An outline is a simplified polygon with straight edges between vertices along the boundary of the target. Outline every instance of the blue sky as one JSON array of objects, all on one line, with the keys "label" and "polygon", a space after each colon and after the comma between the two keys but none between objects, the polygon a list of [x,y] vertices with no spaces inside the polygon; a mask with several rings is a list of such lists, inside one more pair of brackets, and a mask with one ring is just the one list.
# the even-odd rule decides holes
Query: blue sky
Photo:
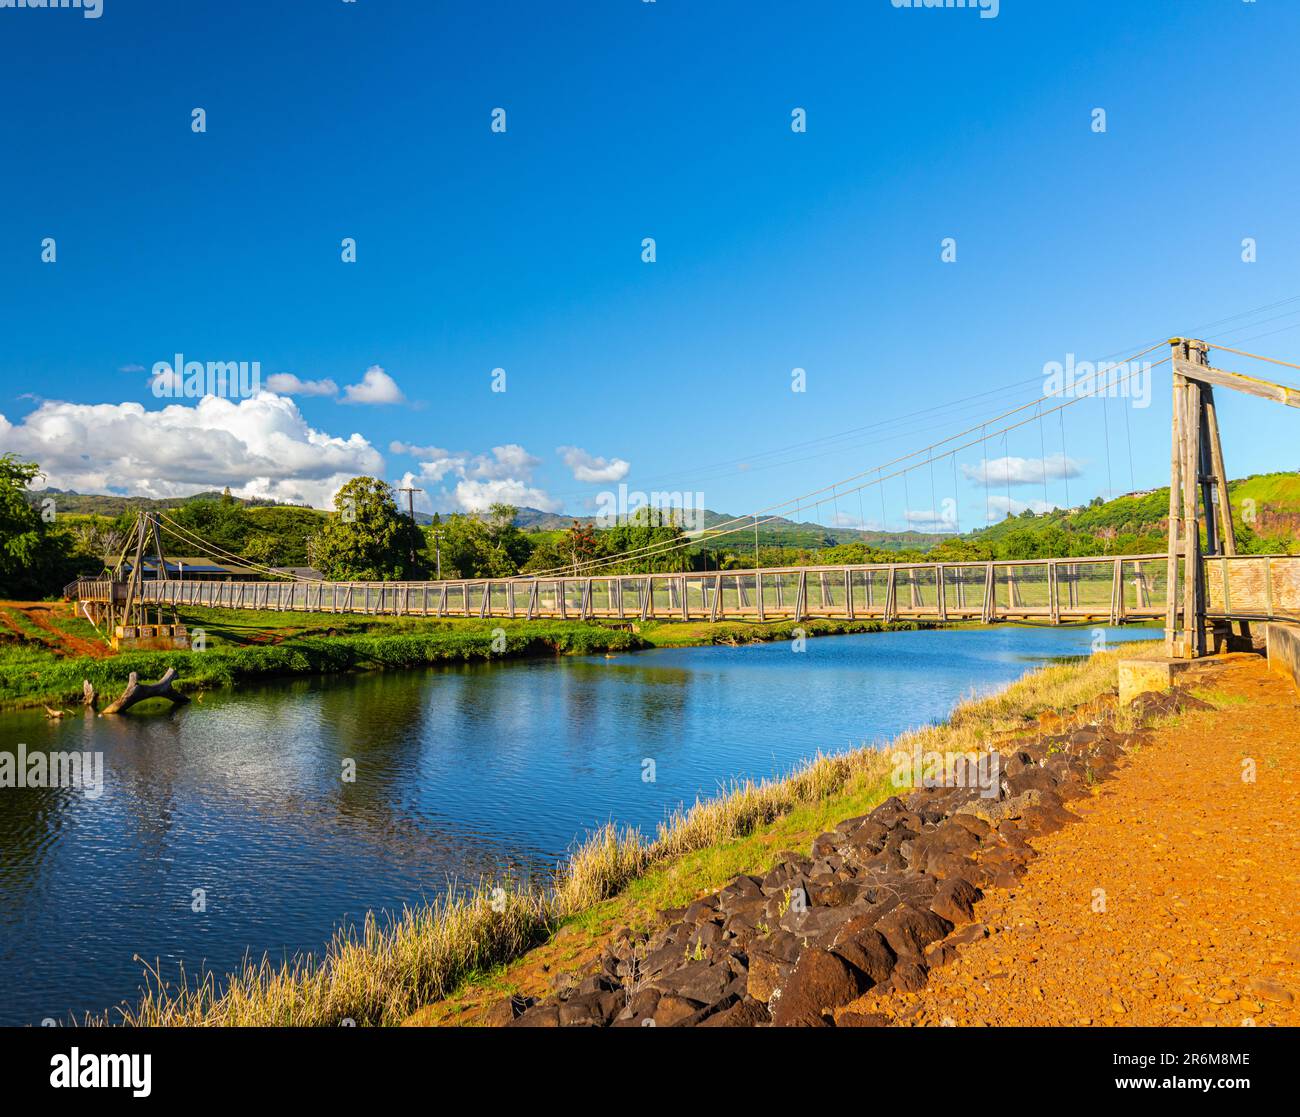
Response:
[{"label": "blue sky", "polygon": [[[1173,334],[1206,335],[1284,359],[1300,360],[1300,233],[1294,64],[1300,6],[1281,0],[1190,0],[1177,4],[1002,0],[996,19],[961,10],[896,10],[888,0],[792,4],[746,0],[492,4],[103,0],[103,13],[0,9],[0,416],[0,447],[38,459],[58,487],[174,495],[212,484],[324,505],[339,482],[357,471],[419,480],[427,508],[476,507],[495,497],[581,514],[611,487],[700,491],[711,509],[749,513],[866,470],[1039,396],[1047,362],[1126,355]],[[1168,365],[1153,370],[1150,408],[1086,399],[1058,416],[938,460],[884,486],[798,510],[804,518],[919,527],[952,497],[961,528],[1033,501],[1066,502],[1168,482]],[[1293,414],[1257,400],[1221,400],[1230,474],[1296,467]],[[150,372],[178,352],[198,361],[255,361],[280,390],[256,400],[159,400]],[[286,393],[284,376],[336,386],[333,394]],[[341,261],[342,238],[356,238],[357,262]],[[807,110],[807,132],[791,131],[793,109]],[[956,262],[941,261],[943,238],[956,238]],[[806,369],[806,392],[791,392],[793,368]],[[642,262],[644,237],[656,239],[657,261]],[[493,109],[506,109],[506,132],[491,131]],[[206,110],[207,132],[192,131],[194,108]],[[42,262],[43,239],[54,238],[56,262]]]}]

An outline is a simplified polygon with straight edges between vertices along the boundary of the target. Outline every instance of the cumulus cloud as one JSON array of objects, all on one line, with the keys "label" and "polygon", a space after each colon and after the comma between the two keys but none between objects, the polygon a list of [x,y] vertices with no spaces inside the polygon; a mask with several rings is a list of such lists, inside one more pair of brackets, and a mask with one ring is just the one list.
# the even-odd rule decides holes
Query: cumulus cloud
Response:
[{"label": "cumulus cloud", "polygon": [[[492,503],[506,503],[549,511],[560,511],[561,503],[532,482],[533,472],[542,462],[517,443],[494,447],[486,454],[472,454],[394,442],[390,444],[390,451],[415,453],[419,456],[418,473],[409,473],[403,483],[409,485],[411,476],[430,486],[455,481],[441,493],[442,505],[471,513],[485,511]],[[430,500],[430,508],[436,504],[436,500]]]},{"label": "cumulus cloud", "polygon": [[449,452],[440,448],[431,446],[421,446],[396,440],[389,442],[389,452],[397,454],[405,454],[420,458],[431,458],[447,456]]},{"label": "cumulus cloud", "polygon": [[544,490],[531,486],[522,480],[505,478],[489,480],[464,479],[457,483],[454,492],[455,499],[462,509],[473,512],[486,511],[494,502],[534,508],[544,511],[556,512],[560,510],[560,502],[549,496]]},{"label": "cumulus cloud", "polygon": [[237,495],[267,498],[326,507],[341,484],[358,474],[381,474],[383,457],[362,435],[334,436],[310,427],[292,399],[263,391],[253,398],[235,401],[209,396],[192,405],[174,404],[152,412],[137,402],[90,405],[48,400],[16,425],[0,414],[0,448],[40,463],[50,486],[86,492],[116,491],[152,497],[184,496],[198,490],[230,487]]},{"label": "cumulus cloud", "polygon": [[341,402],[352,404],[368,404],[373,405],[398,404],[405,401],[405,397],[395,381],[381,366],[374,365],[365,370],[359,383],[345,386],[343,390],[344,394]]},{"label": "cumulus cloud", "polygon": [[319,380],[303,380],[291,373],[278,373],[270,376],[266,382],[269,390],[280,394],[310,396],[332,396],[338,394],[338,386],[334,380],[327,378]]},{"label": "cumulus cloud", "polygon": [[580,448],[571,446],[562,446],[557,448],[557,452],[578,482],[606,483],[621,481],[626,477],[630,469],[630,462],[617,458],[610,459],[593,455]]},{"label": "cumulus cloud", "polygon": [[531,478],[532,472],[542,462],[517,444],[509,444],[493,448],[490,454],[476,456],[473,460],[470,469],[472,476],[482,479],[507,479],[517,475],[525,479]]},{"label": "cumulus cloud", "polygon": [[1005,457],[996,459],[985,459],[973,464],[962,464],[961,471],[966,479],[973,482],[1003,485],[1010,484],[1041,484],[1046,481],[1078,477],[1082,473],[1081,463],[1060,453],[1042,458]]}]

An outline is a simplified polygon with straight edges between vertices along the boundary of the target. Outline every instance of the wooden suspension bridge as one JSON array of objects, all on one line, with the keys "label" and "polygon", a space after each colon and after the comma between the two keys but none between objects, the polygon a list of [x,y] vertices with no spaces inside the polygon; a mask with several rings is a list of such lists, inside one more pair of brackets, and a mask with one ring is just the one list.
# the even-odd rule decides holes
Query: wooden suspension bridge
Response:
[{"label": "wooden suspension bridge", "polygon": [[[1248,636],[1252,621],[1300,621],[1300,555],[1238,555],[1214,396],[1216,386],[1300,407],[1298,389],[1212,367],[1204,341],[1171,338],[1173,409],[1168,551],[1156,554],[941,563],[930,562],[770,568],[704,573],[594,574],[590,570],[525,577],[408,582],[210,581],[169,577],[156,514],[142,512],[134,534],[134,558],[124,576],[129,546],[109,576],[72,582],[67,591],[109,623],[145,625],[151,608],[162,624],[163,612],[192,607],[400,616],[628,621],[642,620],[755,621],[821,618],[1079,624],[1165,620],[1166,653],[1173,658],[1194,658]],[[147,551],[153,549],[157,579],[143,578]]]}]

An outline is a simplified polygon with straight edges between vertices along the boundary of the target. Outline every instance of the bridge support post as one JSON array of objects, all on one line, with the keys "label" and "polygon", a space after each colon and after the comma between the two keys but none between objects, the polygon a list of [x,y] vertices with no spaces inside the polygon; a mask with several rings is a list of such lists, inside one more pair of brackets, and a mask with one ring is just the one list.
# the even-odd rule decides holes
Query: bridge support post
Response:
[{"label": "bridge support post", "polygon": [[[1167,580],[1166,653],[1171,658],[1194,659],[1206,653],[1206,613],[1203,556],[1201,548],[1198,494],[1206,503],[1207,537],[1212,546],[1215,538],[1214,505],[1203,472],[1208,441],[1204,394],[1210,387],[1178,370],[1182,367],[1206,367],[1206,344],[1200,341],[1175,338],[1170,340],[1174,368]],[[1177,578],[1180,556],[1182,561],[1182,593],[1178,592]]]}]

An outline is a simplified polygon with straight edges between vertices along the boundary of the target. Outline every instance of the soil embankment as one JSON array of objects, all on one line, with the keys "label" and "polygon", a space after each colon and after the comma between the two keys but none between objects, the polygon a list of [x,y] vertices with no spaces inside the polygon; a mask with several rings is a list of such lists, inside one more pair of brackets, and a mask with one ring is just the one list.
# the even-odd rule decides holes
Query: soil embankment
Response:
[{"label": "soil embankment", "polygon": [[1199,692],[1216,708],[1187,712],[1177,725],[1154,728],[1149,745],[1129,754],[1122,775],[1073,808],[1084,822],[1033,842],[1040,856],[1017,889],[990,892],[975,914],[992,933],[960,950],[953,964],[932,974],[924,990],[898,997],[867,996],[854,1010],[882,1013],[894,1024],[941,1025],[1296,1025],[1300,1023],[1300,706],[1291,680],[1269,672],[1258,657],[1237,656],[1212,673]]},{"label": "soil embankment", "polygon": [[1198,666],[1172,695],[1144,695],[1128,710],[1102,701],[1061,725],[1037,725],[1000,744],[997,794],[951,783],[904,793],[816,838],[808,856],[789,852],[765,875],[743,875],[683,908],[666,911],[649,933],[622,932],[579,974],[558,974],[550,996],[504,998],[486,1015],[489,1022],[528,1026],[756,1025],[1297,1023],[1294,993],[1300,986],[1300,930],[1295,907],[1300,860],[1300,798],[1295,793],[1300,714],[1293,687],[1253,656],[1235,656]]}]

